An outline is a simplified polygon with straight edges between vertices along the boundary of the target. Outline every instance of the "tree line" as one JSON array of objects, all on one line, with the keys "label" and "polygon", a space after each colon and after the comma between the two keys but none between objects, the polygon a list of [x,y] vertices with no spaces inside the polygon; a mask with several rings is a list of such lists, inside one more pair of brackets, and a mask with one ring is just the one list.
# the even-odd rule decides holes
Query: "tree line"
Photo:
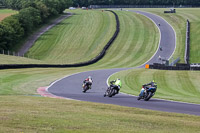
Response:
[{"label": "tree line", "polygon": [[6,18],[0,22],[0,50],[8,50],[10,49],[18,43],[28,34],[40,25],[46,23],[47,19],[53,16],[57,15],[61,13],[67,8],[72,5],[72,0],[0,0],[0,4],[4,5],[5,7],[10,8],[15,10],[19,10],[19,13],[13,15]]},{"label": "tree line", "polygon": [[73,5],[76,6],[81,6],[98,5],[187,5],[200,6],[200,0],[73,0]]}]

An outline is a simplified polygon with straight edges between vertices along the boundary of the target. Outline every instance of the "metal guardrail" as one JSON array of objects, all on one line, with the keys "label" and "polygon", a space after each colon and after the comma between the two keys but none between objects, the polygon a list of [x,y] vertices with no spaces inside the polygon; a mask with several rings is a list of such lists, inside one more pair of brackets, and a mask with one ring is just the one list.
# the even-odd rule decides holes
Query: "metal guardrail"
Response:
[{"label": "metal guardrail", "polygon": [[170,9],[170,11],[164,11],[164,13],[176,13],[176,9],[172,9],[174,8]]},{"label": "metal guardrail", "polygon": [[180,61],[180,57],[176,58],[178,59],[172,61],[169,65],[170,66],[174,66],[176,64],[178,64],[176,63]]}]

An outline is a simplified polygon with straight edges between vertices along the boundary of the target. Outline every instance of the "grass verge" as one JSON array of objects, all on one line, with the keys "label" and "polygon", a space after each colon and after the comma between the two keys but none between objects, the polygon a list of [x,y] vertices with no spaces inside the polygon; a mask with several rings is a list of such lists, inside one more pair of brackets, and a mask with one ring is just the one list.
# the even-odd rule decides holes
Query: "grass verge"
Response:
[{"label": "grass verge", "polygon": [[196,103],[200,104],[200,87],[199,89],[200,72],[198,71],[168,71],[162,70],[142,69],[135,69],[133,70],[122,71],[113,75],[110,79],[111,80],[116,79],[117,77],[121,79],[123,84],[123,86],[121,90],[120,91],[130,94],[137,95],[139,95],[142,85],[150,82],[153,80],[157,81],[158,87],[157,91],[154,97],[157,98],[167,99],[171,100],[187,102]]},{"label": "grass verge", "polygon": [[45,98],[41,97],[21,96],[0,96],[0,101],[1,105],[0,112],[0,120],[2,121],[0,124],[0,132],[55,132],[82,132],[86,133],[93,132],[104,132],[108,133],[121,132],[128,132],[143,133],[147,132],[158,133],[169,133],[167,132],[179,133],[198,132],[200,129],[200,116],[194,116],[181,114],[169,113],[132,108],[113,105],[109,105],[94,103],[73,101],[67,100]]},{"label": "grass verge", "polygon": [[112,13],[108,12],[102,12],[98,10],[77,10],[72,12],[76,14],[70,17],[70,18],[63,21],[59,24],[54,27],[41,36],[35,43],[33,47],[29,50],[28,55],[31,57],[42,60],[49,63],[67,63],[67,64],[80,62],[89,60],[97,56],[112,36],[114,33],[116,25],[115,17]]},{"label": "grass verge", "polygon": [[63,68],[65,69],[59,68],[33,68],[31,69],[14,69],[4,70],[0,70],[0,85],[1,83],[0,90],[0,95],[32,95],[37,94],[37,88],[44,86],[47,86],[52,82],[56,80],[69,74],[73,74],[74,73],[84,71],[89,69],[81,68]]}]

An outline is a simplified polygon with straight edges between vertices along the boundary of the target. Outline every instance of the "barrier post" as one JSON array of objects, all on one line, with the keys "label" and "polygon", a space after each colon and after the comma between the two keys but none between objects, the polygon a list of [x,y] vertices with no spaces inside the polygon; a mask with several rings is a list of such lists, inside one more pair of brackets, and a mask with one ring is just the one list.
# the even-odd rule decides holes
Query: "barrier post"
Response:
[{"label": "barrier post", "polygon": [[147,69],[149,69],[149,64],[146,64],[145,67]]}]

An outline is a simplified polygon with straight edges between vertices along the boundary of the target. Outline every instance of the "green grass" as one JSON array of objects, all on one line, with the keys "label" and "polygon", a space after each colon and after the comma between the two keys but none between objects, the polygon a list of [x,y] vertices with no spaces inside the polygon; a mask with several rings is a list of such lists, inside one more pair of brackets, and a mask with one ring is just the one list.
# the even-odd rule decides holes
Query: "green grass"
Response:
[{"label": "green grass", "polygon": [[51,29],[39,38],[31,49],[29,50],[28,55],[31,57],[42,60],[49,63],[75,63],[89,60],[97,56],[112,36],[114,33],[116,25],[115,18],[113,14],[109,12],[103,12],[95,10],[86,11],[78,10],[74,11],[75,15],[63,21],[59,24]]},{"label": "green grass", "polygon": [[111,80],[118,78],[122,79],[123,86],[121,90],[123,92],[135,95],[139,95],[142,85],[150,82],[153,80],[157,81],[158,87],[157,91],[154,97],[163,99],[167,99],[187,102],[196,103],[200,104],[200,90],[199,86],[200,76],[200,72],[198,71],[168,71],[162,70],[142,69],[134,69],[136,70],[132,70],[122,71],[113,75],[110,79]]},{"label": "green grass", "polygon": [[191,38],[190,53],[190,62],[193,63],[200,63],[200,46],[199,44],[200,40],[200,36],[199,38],[200,34],[200,21],[198,22],[192,22],[191,25]]},{"label": "green grass", "polygon": [[170,10],[171,9],[159,8],[154,9],[152,8],[143,8],[141,9],[132,9],[134,10],[138,10],[147,11],[158,15],[162,17],[166,20],[172,25],[176,32],[177,38],[177,45],[176,50],[173,56],[175,58],[180,57],[181,61],[179,62],[183,63],[184,62],[185,46],[186,27],[186,20],[189,19],[191,23],[191,48],[190,52],[191,54],[190,63],[196,63],[200,62],[200,59],[198,55],[199,55],[197,51],[200,51],[199,43],[199,29],[196,29],[199,27],[200,21],[200,16],[199,11],[200,13],[200,8],[177,8],[175,14],[166,14],[162,13],[166,10]]},{"label": "green grass", "polygon": [[[29,38],[30,40],[31,35],[38,34],[38,33],[42,28],[46,27],[51,24],[54,22],[52,21],[54,21],[60,17],[62,16],[60,14],[56,15],[55,15],[45,20],[47,21],[43,24],[39,25],[29,33],[24,36],[25,37],[21,39],[19,43],[16,44],[9,50],[14,51],[17,53],[21,48],[28,40]],[[28,58],[30,58],[30,56],[25,54],[24,56]],[[35,58],[33,57],[32,57],[33,59]],[[44,60],[43,63],[45,63]]]},{"label": "green grass", "polygon": [[69,100],[53,99],[40,97],[22,96],[0,96],[0,101],[1,105],[0,112],[0,120],[2,121],[0,124],[0,132],[60,132],[82,132],[86,133],[97,132],[113,133],[120,132],[122,133],[127,132],[143,133],[147,132],[158,133],[170,133],[168,132],[178,133],[199,132],[200,128],[200,116],[185,115],[183,114],[167,113],[133,108],[120,106],[86,102],[73,101]]},{"label": "green grass", "polygon": [[117,38],[109,49],[104,58],[98,62],[91,66],[96,66],[104,68],[107,67],[113,67],[117,68],[124,67],[131,67],[140,65],[144,63],[151,58],[156,51],[158,44],[159,38],[159,34],[158,30],[152,21],[145,17],[136,13],[128,12],[114,11],[118,14],[120,22],[120,32]]},{"label": "green grass", "polygon": [[15,69],[1,70],[0,73],[0,85],[1,83],[0,90],[0,95],[32,95],[37,94],[37,88],[41,87],[42,86],[47,86],[52,82],[56,80],[69,74],[73,74],[74,73],[83,71],[89,69],[83,68],[63,68],[65,69],[57,68],[33,68],[31,69]]},{"label": "green grass", "polygon": [[28,58],[24,57],[13,56],[11,55],[6,55],[0,54],[0,59],[1,63],[0,64],[39,64],[44,63],[42,61]]}]

